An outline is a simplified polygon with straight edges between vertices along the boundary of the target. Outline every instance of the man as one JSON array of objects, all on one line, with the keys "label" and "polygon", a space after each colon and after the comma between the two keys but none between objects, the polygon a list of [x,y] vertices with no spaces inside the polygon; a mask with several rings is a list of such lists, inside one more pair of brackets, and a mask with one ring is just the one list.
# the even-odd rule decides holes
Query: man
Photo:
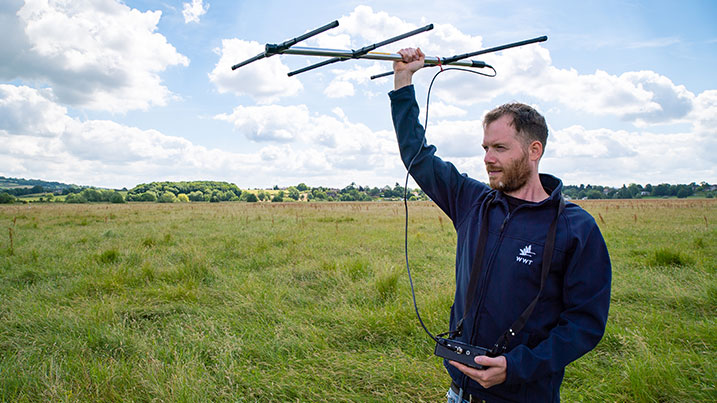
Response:
[{"label": "man", "polygon": [[[593,218],[576,204],[562,202],[562,182],[553,176],[538,173],[538,165],[544,151],[548,132],[544,118],[531,107],[521,104],[504,105],[488,113],[484,120],[483,148],[489,186],[459,173],[453,165],[435,156],[436,149],[425,142],[423,128],[418,121],[419,111],[412,82],[412,75],[424,65],[424,56],[420,49],[401,49],[403,60],[394,62],[395,88],[391,91],[392,115],[402,158],[416,182],[452,220],[457,232],[456,291],[450,319],[450,329],[456,340],[472,345],[490,348],[497,344],[503,347],[495,357],[479,356],[474,361],[485,368],[480,370],[451,361],[443,362],[452,379],[449,402],[476,401],[498,402],[511,401],[555,402],[560,400],[559,389],[567,365],[595,347],[604,333],[610,298],[611,266],[605,242]],[[509,330],[536,297],[537,303],[522,329],[513,335]],[[475,284],[469,284],[476,254],[480,256]],[[552,257],[544,258],[543,249],[552,250]],[[541,282],[543,259],[547,278]],[[549,232],[553,233],[554,247],[545,247],[551,244]],[[479,250],[479,239],[485,246]]]}]

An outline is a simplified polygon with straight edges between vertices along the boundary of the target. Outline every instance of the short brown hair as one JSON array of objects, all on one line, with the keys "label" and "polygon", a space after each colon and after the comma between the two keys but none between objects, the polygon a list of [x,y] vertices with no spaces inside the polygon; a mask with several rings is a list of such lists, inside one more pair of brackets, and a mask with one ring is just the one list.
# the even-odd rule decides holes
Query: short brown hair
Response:
[{"label": "short brown hair", "polygon": [[536,140],[542,144],[544,153],[548,135],[548,130],[546,122],[543,116],[533,108],[527,105],[520,103],[509,103],[497,107],[486,114],[483,121],[483,127],[484,129],[491,123],[495,121],[504,115],[510,115],[512,118],[512,125],[516,130],[521,140],[527,145]]}]

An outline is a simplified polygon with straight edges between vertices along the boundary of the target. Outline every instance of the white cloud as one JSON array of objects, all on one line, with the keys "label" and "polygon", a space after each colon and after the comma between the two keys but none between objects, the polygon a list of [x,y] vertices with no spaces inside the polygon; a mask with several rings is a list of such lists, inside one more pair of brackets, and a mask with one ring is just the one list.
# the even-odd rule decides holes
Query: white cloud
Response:
[{"label": "white cloud", "polygon": [[695,99],[695,107],[689,117],[692,122],[694,122],[696,129],[699,133],[708,134],[717,139],[717,90],[708,90],[698,95]]},{"label": "white cloud", "polygon": [[326,88],[323,93],[330,98],[339,98],[349,96],[353,96],[355,92],[354,86],[351,82],[337,79],[332,81]]},{"label": "white cloud", "polygon": [[[370,6],[358,6],[348,15],[340,18],[338,27],[309,40],[309,43],[320,47],[346,49],[358,49],[419,28],[418,25],[406,22],[399,18],[382,11],[374,12]],[[481,36],[471,36],[463,33],[450,24],[434,24],[433,30],[421,33],[377,49],[377,51],[383,51],[394,52],[403,47],[420,47],[428,56],[449,56],[474,50],[480,49],[482,42]],[[383,62],[384,70],[392,68],[390,63]]]},{"label": "white cloud", "polygon": [[543,168],[556,173],[569,183],[591,183],[617,186],[630,183],[662,183],[668,177],[677,183],[686,183],[714,178],[716,174],[713,155],[701,154],[695,151],[704,141],[698,133],[682,132],[669,134],[644,131],[630,132],[622,130],[599,129],[589,130],[579,126],[572,126],[554,132],[546,150]]},{"label": "white cloud", "polygon": [[[383,11],[374,12],[370,6],[358,6],[348,15],[340,18],[338,27],[308,40],[308,46],[336,49],[358,49],[419,28],[419,26],[404,21]],[[481,48],[482,37],[466,35],[450,24],[434,24],[434,30],[419,34],[374,50],[393,53],[404,47],[420,47],[428,56],[449,56]],[[350,97],[359,94],[364,95],[373,93],[369,88],[369,84],[385,85],[388,79],[370,80],[371,76],[392,70],[391,62],[374,62],[367,66],[365,61],[349,61],[332,65],[338,67],[331,70],[332,80],[323,91],[325,95],[332,98]]]},{"label": "white cloud", "polygon": [[352,123],[341,109],[333,109],[334,116],[312,114],[304,104],[295,106],[272,106],[236,107],[231,115],[216,115],[216,119],[227,121],[234,124],[235,128],[245,136],[253,140],[267,140],[276,144],[267,145],[262,151],[262,158],[277,166],[285,167],[284,175],[291,177],[321,177],[328,185],[346,184],[347,178],[358,183],[374,183],[378,180],[390,183],[400,176],[403,170],[397,152],[394,133],[388,130],[374,131],[359,123]]},{"label": "white cloud", "polygon": [[599,116],[615,116],[639,126],[654,124],[683,122],[694,106],[694,95],[683,86],[674,84],[669,78],[651,71],[627,72],[618,76],[599,70],[592,74],[579,74],[575,69],[561,69],[553,66],[548,50],[535,44],[491,56],[487,61],[499,70],[498,77],[491,79],[471,79],[455,74],[441,79],[441,85],[436,91],[436,97],[448,103],[475,104],[501,96],[526,94],[546,102],[558,103],[575,110]]},{"label": "white cloud", "polygon": [[[250,140],[262,142],[301,143],[311,147],[322,149],[331,155],[326,158],[335,162],[350,155],[364,156],[377,153],[384,155],[388,152],[395,152],[396,146],[391,132],[374,132],[363,124],[350,122],[340,108],[333,111],[336,116],[310,114],[309,108],[305,105],[284,106],[274,105],[265,106],[237,106],[231,114],[216,115],[214,119],[226,121],[233,124],[236,130]],[[361,169],[371,168],[364,165]]]},{"label": "white cloud", "polygon": [[[694,106],[695,96],[683,86],[674,84],[669,78],[652,71],[627,72],[619,75],[613,75],[599,69],[592,74],[581,74],[573,69],[553,66],[549,51],[542,45],[530,45],[476,57],[493,65],[500,72],[495,79],[467,79],[465,74],[452,74],[441,77],[441,85],[435,89],[435,96],[448,105],[468,105],[487,101],[501,96],[527,94],[546,102],[556,102],[578,111],[601,116],[615,116],[641,127],[654,124],[683,122]],[[417,28],[399,18],[366,6],[358,6],[350,14],[339,19],[340,26],[311,40],[318,46],[327,47],[359,48]],[[450,24],[435,24],[435,29],[386,46],[385,51],[394,52],[403,46],[420,47],[429,56],[447,56],[480,50],[483,42],[481,36],[469,36]],[[391,64],[383,62],[365,70],[354,66],[351,71],[344,66],[331,71],[334,77],[324,93],[329,96],[340,97],[364,94],[357,89],[368,84],[369,75],[391,70]],[[424,87],[431,75],[418,73],[413,79]]]},{"label": "white cloud", "polygon": [[[555,130],[551,128],[545,155],[541,162],[541,171],[553,174],[570,184],[587,183],[617,186],[627,183],[663,183],[668,176],[678,183],[705,180],[709,181],[717,175],[715,160],[717,153],[717,133],[712,125],[709,135],[699,130],[673,133],[656,133],[644,130],[634,131],[607,129],[587,129],[582,126],[575,125]],[[438,156],[453,163],[460,172],[465,172],[478,180],[486,180],[483,161],[484,153],[481,146],[483,133],[481,120],[430,121],[427,136],[427,142],[436,146]],[[712,95],[701,98],[705,103],[717,108],[717,90]],[[704,117],[714,119],[706,110]],[[706,123],[699,123],[700,127],[707,127]]]},{"label": "white cloud", "polygon": [[430,118],[436,118],[434,119],[449,117],[458,117],[465,116],[468,112],[464,109],[460,108],[456,106],[443,103],[443,102],[438,101],[436,102],[432,102],[429,108]]},{"label": "white cloud", "polygon": [[636,157],[639,153],[627,139],[634,134],[623,130],[598,129],[588,130],[581,126],[575,125],[551,133],[546,147],[545,158],[596,158],[607,159]]},{"label": "white cloud", "polygon": [[30,136],[53,137],[58,135],[64,131],[68,121],[66,108],[58,105],[51,100],[54,95],[50,89],[37,90],[24,86],[17,87],[10,85],[0,84],[0,130]]},{"label": "white cloud", "polygon": [[713,167],[713,173],[709,178],[713,178],[717,175],[714,171],[714,167],[717,166],[717,90],[709,90],[698,95],[695,100],[695,106],[689,118],[693,125],[693,130],[697,137],[694,143],[690,144],[694,154],[699,158],[710,162]]},{"label": "white cloud", "polygon": [[370,77],[384,72],[387,64],[382,64],[375,62],[368,66],[364,66],[357,63],[352,65],[350,69],[346,70],[342,69],[335,69],[330,72],[335,75],[333,79],[325,89],[324,93],[327,97],[334,98],[341,98],[355,95],[355,89],[354,82],[358,85],[364,85],[370,82]]},{"label": "white cloud", "polygon": [[178,180],[211,179],[232,181],[243,187],[265,186],[270,183],[285,185],[314,179],[316,185],[345,186],[347,178],[371,184],[378,179],[390,184],[401,171],[393,134],[389,131],[374,132],[362,124],[351,123],[341,109],[335,108],[332,115],[314,115],[303,105],[285,107],[273,106],[239,107],[230,115],[216,117],[231,122],[247,136],[265,144],[259,151],[246,153],[207,148],[180,137],[167,135],[156,130],[146,130],[106,120],[82,120],[68,116],[65,109],[54,102],[50,91],[10,85],[0,85],[0,96],[0,169],[5,175],[29,177],[100,186],[129,187],[152,180]]},{"label": "white cloud", "polygon": [[332,109],[332,113],[333,113],[343,121],[347,121],[348,119],[348,118],[345,113],[341,108],[337,107],[336,107]]},{"label": "white cloud", "polygon": [[236,107],[231,115],[223,114],[217,115],[216,119],[230,122],[247,138],[254,141],[268,141],[287,142],[299,136],[301,128],[308,127],[310,118],[308,109],[305,105],[291,106],[268,105],[266,106],[252,106],[248,107],[240,106]]},{"label": "white cloud", "polygon": [[[349,15],[339,18],[339,26],[313,38],[308,42],[317,44],[319,47],[334,48],[359,48],[417,28],[413,25],[402,21],[400,18],[391,16],[385,12],[380,12],[374,13],[370,6],[357,6]],[[361,38],[367,43],[358,43],[356,38]]]},{"label": "white cloud", "polygon": [[[0,88],[0,120],[3,124],[0,130],[0,142],[4,145],[0,150],[0,169],[7,174],[46,178],[55,178],[79,184],[91,184],[120,187],[133,185],[151,178],[169,178],[182,179],[200,176],[221,177],[225,171],[248,176],[259,161],[257,156],[232,153],[198,146],[183,138],[163,134],[155,130],[144,130],[105,120],[93,120],[83,121],[67,116],[64,108],[54,103],[47,91],[2,84]],[[236,165],[237,160],[243,161],[247,165]]]},{"label": "white cloud", "polygon": [[86,1],[28,0],[21,8],[19,3],[0,9],[0,18],[4,23],[0,31],[6,39],[0,43],[0,54],[4,61],[0,71],[0,77],[9,80],[18,79],[49,84],[58,100],[64,104],[98,110],[121,112],[136,109],[146,109],[154,105],[165,105],[173,94],[162,83],[159,73],[173,65],[188,65],[189,60],[168,43],[164,36],[155,32],[161,15],[160,11],[141,12],[111,0]]},{"label": "white cloud", "polygon": [[209,75],[210,80],[220,93],[230,92],[236,95],[250,95],[259,102],[263,104],[272,103],[280,98],[297,94],[303,87],[298,79],[286,77],[290,68],[282,63],[279,56],[265,58],[235,70],[231,70],[231,66],[264,52],[264,46],[256,42],[250,42],[237,39],[223,39],[222,48],[215,51],[221,56],[214,69]]},{"label": "white cloud", "polygon": [[429,127],[427,133],[428,140],[433,142],[437,146],[439,154],[444,157],[452,159],[459,158],[468,158],[477,157],[482,162],[483,153],[482,144],[483,135],[482,120],[447,120],[445,121],[429,121]]},{"label": "white cloud", "polygon": [[209,4],[203,5],[203,0],[192,0],[192,3],[183,3],[183,9],[182,13],[184,18],[185,23],[191,23],[189,22],[200,23],[200,17],[206,13],[209,8]]}]

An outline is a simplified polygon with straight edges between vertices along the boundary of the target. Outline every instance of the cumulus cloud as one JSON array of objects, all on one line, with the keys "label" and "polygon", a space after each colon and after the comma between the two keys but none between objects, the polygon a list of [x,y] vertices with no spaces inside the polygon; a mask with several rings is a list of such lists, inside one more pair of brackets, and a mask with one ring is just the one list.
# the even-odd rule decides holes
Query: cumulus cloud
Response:
[{"label": "cumulus cloud", "polygon": [[[351,122],[341,109],[334,108],[333,115],[313,114],[304,104],[293,106],[268,106],[236,107],[232,114],[216,115],[216,119],[232,123],[238,131],[248,138],[257,141],[265,141],[269,143],[262,150],[261,158],[272,165],[286,167],[285,175],[310,178],[319,177],[323,183],[331,185],[346,184],[346,177],[358,183],[375,183],[379,181],[391,183],[404,172],[397,151],[394,132],[387,130],[373,131],[363,124]],[[271,121],[269,125],[258,123]]]},{"label": "cumulus cloud", "polygon": [[701,133],[708,134],[716,138],[717,138],[717,90],[708,90],[698,95],[695,99],[695,107],[689,117],[694,124],[697,131]]},{"label": "cumulus cloud", "polygon": [[626,72],[620,75],[613,75],[599,69],[592,74],[581,74],[573,69],[563,69],[553,66],[548,50],[538,45],[530,45],[490,56],[486,60],[500,71],[496,78],[488,80],[475,80],[455,75],[442,78],[442,85],[436,91],[436,98],[452,104],[475,104],[506,95],[519,96],[526,94],[545,102],[554,102],[578,111],[600,116],[614,116],[638,126],[682,122],[687,117],[694,106],[695,95],[682,86],[674,84],[669,78],[651,71]]},{"label": "cumulus cloud", "polygon": [[454,105],[449,105],[439,101],[437,102],[433,102],[430,106],[430,118],[460,117],[465,116],[468,112],[464,109],[461,108]]},{"label": "cumulus cloud", "polygon": [[[493,79],[466,79],[466,75],[454,74],[441,77],[442,84],[435,91],[436,98],[448,105],[469,105],[487,101],[498,97],[527,94],[542,101],[558,103],[578,111],[601,116],[614,116],[640,127],[656,124],[684,122],[695,106],[695,95],[682,86],[674,84],[669,78],[652,71],[637,71],[614,75],[598,69],[593,74],[581,74],[570,68],[560,68],[553,65],[548,49],[538,43],[478,57],[499,69],[499,75]],[[314,45],[323,47],[358,48],[419,27],[399,18],[366,6],[358,6],[350,14],[339,19],[340,26],[311,40]],[[436,24],[433,30],[387,46],[391,52],[404,46],[419,47],[429,56],[449,56],[478,50],[483,47],[483,39],[479,36],[467,35],[451,24]],[[333,77],[324,94],[331,97],[348,97],[365,93],[358,89],[369,85],[368,76],[390,69],[390,64],[384,63],[369,72],[356,67],[332,70]],[[428,74],[417,74],[414,79],[420,85],[427,85]]]},{"label": "cumulus cloud", "polygon": [[214,84],[220,93],[232,93],[236,95],[249,95],[262,104],[271,103],[281,98],[297,94],[303,87],[298,79],[286,77],[290,70],[288,66],[283,64],[279,56],[265,58],[232,71],[231,66],[265,51],[264,46],[256,42],[237,39],[223,39],[221,49],[215,49],[216,53],[220,55],[220,59],[209,76],[210,81]]},{"label": "cumulus cloud", "polygon": [[[382,11],[374,12],[372,7],[362,5],[356,7],[348,16],[340,17],[338,27],[311,39],[308,43],[313,43],[320,47],[333,48],[358,48],[390,38],[418,28],[418,25],[406,22],[399,18]],[[450,24],[434,24],[434,29],[386,46],[382,51],[394,51],[404,46],[420,47],[429,55],[449,56],[458,53],[479,49],[482,43],[481,37],[464,34]]]},{"label": "cumulus cloud", "polygon": [[237,106],[231,114],[221,114],[216,116],[217,119],[231,122],[247,138],[254,141],[272,141],[285,142],[290,141],[301,135],[301,128],[308,127],[310,118],[308,109],[305,105],[291,106],[267,105],[268,106],[251,107]]},{"label": "cumulus cloud", "polygon": [[351,82],[339,79],[335,79],[328,85],[324,91],[325,95],[330,98],[340,98],[348,96],[353,96],[355,92],[355,88]]},{"label": "cumulus cloud", "polygon": [[188,65],[189,60],[168,43],[164,36],[155,32],[161,15],[160,11],[142,12],[111,0],[88,1],[27,0],[24,5],[14,0],[0,8],[0,34],[9,39],[0,42],[0,55],[3,61],[0,71],[0,78],[44,83],[50,85],[58,101],[69,105],[113,112],[123,112],[135,109],[146,109],[154,105],[165,105],[172,96],[171,91],[163,85],[159,73],[174,65]]},{"label": "cumulus cloud", "polygon": [[584,158],[582,157],[607,159],[636,157],[640,154],[627,140],[629,136],[635,134],[622,130],[598,129],[590,130],[586,130],[583,126],[575,125],[557,131],[552,134],[545,152],[545,158]]},{"label": "cumulus cloud", "polygon": [[[67,116],[65,108],[54,103],[51,92],[22,86],[0,85],[0,141],[4,145],[0,150],[0,169],[8,175],[16,175],[56,179],[81,184],[102,184],[106,186],[131,186],[148,178],[171,178],[178,179],[195,178],[198,171],[205,175],[219,177],[225,172],[232,172],[237,175],[248,175],[260,168],[259,158],[251,154],[244,155],[206,148],[192,143],[184,138],[166,135],[155,130],[144,130],[105,120],[92,120],[84,121]],[[240,160],[247,165],[236,165],[236,160]]]},{"label": "cumulus cloud", "polygon": [[[291,70],[281,62],[281,58],[276,56],[247,65],[236,71],[231,71],[231,66],[265,51],[262,44],[238,39],[224,39],[222,43],[222,48],[215,51],[220,55],[220,60],[209,76],[220,93],[230,92],[239,95],[249,95],[262,104],[274,102],[283,97],[289,97],[298,93],[303,87],[298,78],[289,78],[285,75]],[[307,40],[307,46],[337,49],[357,49],[418,28],[419,27],[381,11],[375,12],[369,6],[358,6],[348,15],[340,18],[338,27]],[[391,44],[386,51],[393,51],[402,46],[419,46],[427,52],[441,52],[440,55],[446,56],[480,48],[481,38],[464,34],[449,24],[436,24],[429,37],[424,34],[411,37],[410,42],[402,41]],[[371,75],[378,74],[391,69],[390,63],[376,62],[366,67],[365,62],[338,63],[343,67],[331,70],[332,79],[325,87],[324,94],[331,98],[341,98],[367,93]],[[386,79],[378,81],[379,85],[385,84]],[[364,91],[357,91],[357,86],[363,87]]]},{"label": "cumulus cloud", "polygon": [[712,178],[715,174],[713,156],[695,152],[695,145],[703,142],[699,134],[691,132],[681,132],[669,134],[652,132],[643,130],[632,132],[622,130],[596,129],[590,130],[580,126],[573,126],[554,132],[555,139],[548,146],[543,163],[543,169],[558,174],[567,183],[597,183],[618,186],[629,183],[662,183],[667,176],[678,183],[687,183],[704,178]]},{"label": "cumulus cloud", "polygon": [[50,89],[43,89],[37,90],[24,86],[17,87],[10,85],[0,84],[0,122],[0,130],[8,132],[30,136],[53,137],[62,133],[68,123],[69,119],[66,115],[67,109],[59,105],[50,100],[55,97]]},{"label": "cumulus cloud", "polygon": [[[332,116],[311,114],[306,106],[260,106],[239,108],[231,115],[216,118],[232,122],[238,129],[263,146],[258,151],[238,152],[207,148],[180,137],[168,135],[155,130],[142,129],[107,120],[81,120],[67,115],[66,109],[54,102],[52,91],[34,89],[24,86],[0,85],[0,169],[5,175],[43,178],[81,184],[121,187],[154,180],[180,180],[203,179],[231,180],[243,187],[264,186],[269,183],[290,184],[316,178],[316,185],[344,186],[347,177],[372,183],[379,176],[389,183],[401,172],[392,131],[373,131],[363,125],[350,122],[341,109],[335,109]],[[267,116],[281,117],[267,126]]]},{"label": "cumulus cloud", "polygon": [[204,5],[202,0],[192,0],[192,3],[183,3],[183,9],[182,13],[186,24],[191,22],[198,23],[200,22],[200,17],[206,13],[209,9],[209,5]]},{"label": "cumulus cloud", "polygon": [[[237,106],[231,114],[220,114],[214,118],[232,123],[236,129],[247,138],[256,141],[304,144],[311,148],[320,149],[327,153],[327,159],[333,163],[343,163],[357,155],[361,159],[371,155],[385,156],[396,151],[395,141],[393,133],[387,131],[375,132],[362,124],[349,121],[343,111],[335,108],[333,112],[336,116],[312,114],[307,106],[303,105],[286,106],[269,105],[265,106]],[[368,164],[356,164],[356,169],[372,169]]]},{"label": "cumulus cloud", "polygon": [[[372,65],[366,66],[355,63],[348,69],[335,69],[330,72],[335,76],[323,92],[327,97],[334,98],[341,98],[355,95],[355,89],[354,83],[366,88],[365,84],[369,84],[371,76],[385,72],[387,67],[386,63],[381,64],[375,61]],[[386,78],[380,80],[382,84],[386,82]],[[369,94],[368,90],[363,94]]]},{"label": "cumulus cloud", "polygon": [[[688,119],[693,123],[693,132],[697,135],[696,144],[698,146],[693,145],[693,151],[698,158],[711,161],[713,166],[715,166],[717,151],[717,90],[708,90],[698,95],[695,100],[695,107]],[[711,177],[715,176],[714,171]]]},{"label": "cumulus cloud", "polygon": [[435,121],[429,122],[429,127],[427,133],[429,140],[433,142],[438,148],[441,155],[449,159],[478,157],[481,162],[484,151],[482,150],[483,129],[481,120],[447,120],[443,121]]},{"label": "cumulus cloud", "polygon": [[[667,176],[678,182],[687,183],[700,179],[709,180],[715,176],[714,156],[717,151],[717,133],[713,127],[707,135],[700,130],[671,133],[657,133],[645,130],[628,131],[604,128],[588,129],[579,125],[573,125],[565,128],[551,129],[546,152],[541,162],[541,171],[554,174],[570,184],[585,183],[619,186],[625,183],[662,183]],[[479,180],[487,180],[483,162],[484,152],[481,146],[483,134],[481,120],[437,120],[431,122],[427,135],[427,143],[437,146],[437,155],[452,163],[460,170]],[[710,96],[704,96],[703,102],[717,108],[717,91]],[[703,115],[708,119],[715,118],[706,111]]]},{"label": "cumulus cloud", "polygon": [[[374,12],[370,6],[358,6],[348,15],[340,18],[338,27],[308,40],[309,45],[325,48],[342,49],[357,49],[418,28],[419,26],[404,21],[383,11]],[[458,53],[462,53],[479,48],[481,44],[481,38],[464,34],[450,24],[434,24],[434,29],[428,33],[419,34],[376,50],[376,51],[395,52],[402,47],[417,46],[429,55],[436,56],[448,56]],[[352,61],[341,65],[341,68],[331,70],[333,78],[324,91],[325,95],[332,98],[352,97],[358,93],[362,95],[371,92],[366,89],[371,82],[370,77],[390,70],[392,64],[385,62],[374,62],[368,66],[363,62]],[[385,85],[386,79],[377,80],[378,85]],[[364,88],[364,91],[357,92],[356,86]]]}]

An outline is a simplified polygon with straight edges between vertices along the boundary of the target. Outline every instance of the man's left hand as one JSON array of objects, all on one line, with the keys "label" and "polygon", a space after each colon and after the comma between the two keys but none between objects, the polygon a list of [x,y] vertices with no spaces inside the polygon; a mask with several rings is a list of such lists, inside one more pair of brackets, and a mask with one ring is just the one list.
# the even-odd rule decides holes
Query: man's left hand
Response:
[{"label": "man's left hand", "polygon": [[487,367],[482,370],[475,369],[454,361],[449,361],[449,363],[474,380],[485,388],[489,388],[493,386],[504,382],[506,378],[507,363],[504,356],[493,357],[483,356],[479,356],[475,357],[475,363]]}]

